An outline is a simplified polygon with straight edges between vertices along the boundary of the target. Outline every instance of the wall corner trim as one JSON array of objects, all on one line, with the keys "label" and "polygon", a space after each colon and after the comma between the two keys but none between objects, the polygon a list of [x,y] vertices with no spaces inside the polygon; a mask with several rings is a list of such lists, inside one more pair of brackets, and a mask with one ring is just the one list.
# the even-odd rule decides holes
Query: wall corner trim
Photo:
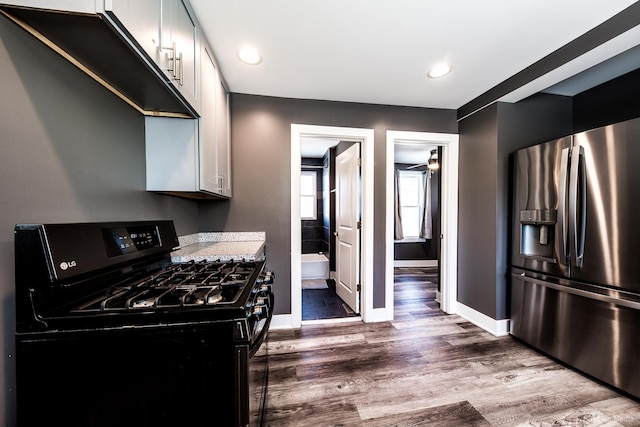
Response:
[{"label": "wall corner trim", "polygon": [[269,328],[269,330],[294,329],[295,329],[293,323],[291,314],[283,314],[279,315],[273,315]]},{"label": "wall corner trim", "polygon": [[509,323],[510,319],[496,320],[465,305],[457,301],[456,307],[457,309],[456,313],[465,319],[495,336],[500,337],[509,335]]},{"label": "wall corner trim", "polygon": [[366,319],[363,319],[365,323],[373,323],[378,322],[393,321],[394,312],[392,304],[390,307],[378,308],[370,309],[367,313]]}]

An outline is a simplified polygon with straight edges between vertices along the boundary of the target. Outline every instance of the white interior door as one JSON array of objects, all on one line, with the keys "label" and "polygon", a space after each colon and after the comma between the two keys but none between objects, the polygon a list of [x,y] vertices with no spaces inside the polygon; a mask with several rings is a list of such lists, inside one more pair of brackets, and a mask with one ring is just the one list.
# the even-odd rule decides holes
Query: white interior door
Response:
[{"label": "white interior door", "polygon": [[360,199],[360,144],[356,143],[336,157],[336,284],[336,291],[339,297],[356,313],[360,313],[360,229],[359,224],[361,216],[360,211],[361,204]]}]

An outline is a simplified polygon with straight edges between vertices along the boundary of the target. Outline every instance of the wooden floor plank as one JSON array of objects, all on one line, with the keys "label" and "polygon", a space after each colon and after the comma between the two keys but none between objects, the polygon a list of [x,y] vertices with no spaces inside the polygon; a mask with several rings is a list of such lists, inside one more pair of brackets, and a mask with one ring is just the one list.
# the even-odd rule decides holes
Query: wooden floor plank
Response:
[{"label": "wooden floor plank", "polygon": [[324,325],[306,325],[298,330],[278,330],[270,332],[268,345],[270,374],[264,425],[273,426],[600,426],[640,426],[640,404],[539,353],[510,337],[495,337],[460,317],[443,313],[434,300],[438,276],[430,269],[401,268],[395,271],[395,321],[367,324],[359,322]]}]

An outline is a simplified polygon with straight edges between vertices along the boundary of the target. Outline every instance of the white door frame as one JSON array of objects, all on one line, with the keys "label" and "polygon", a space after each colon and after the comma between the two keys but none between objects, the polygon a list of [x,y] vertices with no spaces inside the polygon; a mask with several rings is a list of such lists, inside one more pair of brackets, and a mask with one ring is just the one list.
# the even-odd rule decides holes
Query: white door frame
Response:
[{"label": "white door frame", "polygon": [[[377,321],[382,309],[373,309],[373,251],[374,247],[373,230],[373,223],[374,177],[373,173],[374,129],[353,128],[291,124],[291,313],[290,326],[298,329],[302,324],[301,254],[301,232],[299,175],[301,168],[301,151],[300,146],[302,137],[315,137],[349,141],[357,141],[361,143],[362,172],[362,193],[361,270],[362,293],[361,297],[364,303],[361,309],[361,317],[366,322]],[[282,326],[287,322],[278,318],[275,325]]]},{"label": "white door frame", "polygon": [[389,307],[391,319],[393,318],[394,294],[394,244],[394,143],[401,142],[423,143],[443,147],[441,163],[445,165],[441,179],[442,190],[441,195],[441,257],[440,262],[441,284],[441,309],[445,312],[451,314],[457,313],[457,249],[458,215],[458,178],[459,156],[459,136],[454,134],[400,131],[387,131],[386,150],[386,228],[385,283],[385,307]]}]

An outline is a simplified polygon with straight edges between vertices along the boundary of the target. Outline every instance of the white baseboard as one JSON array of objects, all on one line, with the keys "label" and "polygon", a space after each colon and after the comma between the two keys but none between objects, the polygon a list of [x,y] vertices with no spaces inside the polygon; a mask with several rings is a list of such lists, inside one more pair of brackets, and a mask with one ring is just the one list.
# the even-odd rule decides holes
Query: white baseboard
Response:
[{"label": "white baseboard", "polygon": [[[323,320],[317,322],[311,321],[303,321],[303,324],[326,323],[336,323],[356,321],[364,321],[368,323],[391,321],[393,320],[393,310],[389,310],[384,308],[374,309],[369,311],[365,319],[359,317],[336,319],[335,322]],[[290,314],[282,314],[280,315],[274,315],[272,318],[269,329],[271,330],[286,329],[297,329],[293,324],[292,317]]]},{"label": "white baseboard", "polygon": [[438,260],[394,260],[394,267],[438,267]]},{"label": "white baseboard", "polygon": [[273,315],[269,328],[269,330],[286,329],[293,329],[293,325],[292,318],[291,314],[286,314],[282,315]]},{"label": "white baseboard", "polygon": [[389,309],[385,308],[381,308],[369,310],[365,313],[364,319],[363,319],[365,323],[372,323],[379,322],[392,321],[394,312],[393,311],[393,306]]},{"label": "white baseboard", "polygon": [[361,317],[346,317],[342,318],[321,319],[311,320],[303,320],[301,325],[321,325],[334,324],[349,323],[362,322]]},{"label": "white baseboard", "polygon": [[497,320],[475,310],[457,301],[456,308],[456,314],[457,314],[472,323],[487,331],[495,336],[504,336],[509,335],[509,319]]}]

